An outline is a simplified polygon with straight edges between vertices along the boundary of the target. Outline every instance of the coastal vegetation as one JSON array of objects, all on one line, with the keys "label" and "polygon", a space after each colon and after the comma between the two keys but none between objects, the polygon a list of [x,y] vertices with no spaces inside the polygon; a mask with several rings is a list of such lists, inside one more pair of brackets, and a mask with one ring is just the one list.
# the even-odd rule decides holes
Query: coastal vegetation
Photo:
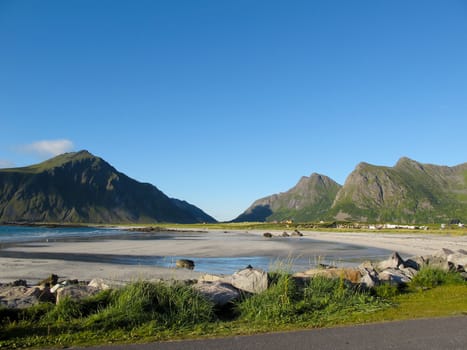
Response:
[{"label": "coastal vegetation", "polygon": [[281,232],[286,231],[306,231],[333,232],[382,232],[430,234],[467,235],[467,227],[456,224],[447,224],[443,225],[437,224],[423,224],[420,226],[407,226],[407,228],[400,228],[395,229],[386,227],[384,225],[343,221],[300,222],[291,222],[285,221],[283,222],[243,222],[215,223],[183,224],[167,224],[161,223],[149,225],[135,225],[135,227],[140,227],[144,230],[150,228],[154,230],[200,230],[215,230],[238,231],[277,231]]},{"label": "coastal vegetation", "polygon": [[467,313],[467,283],[457,274],[425,266],[414,280],[402,288],[396,288],[390,284],[383,284],[375,288],[365,289],[349,284],[342,278],[329,278],[317,276],[303,283],[298,281],[284,268],[270,272],[270,287],[264,292],[251,296],[245,294],[235,303],[222,307],[217,307],[195,290],[181,282],[168,283],[138,281],[119,289],[103,291],[96,295],[79,301],[66,298],[56,304],[44,303],[25,309],[0,309],[0,348],[42,348],[46,346],[63,346],[150,341],[250,334],[259,332],[322,327],[423,317],[451,316]]}]

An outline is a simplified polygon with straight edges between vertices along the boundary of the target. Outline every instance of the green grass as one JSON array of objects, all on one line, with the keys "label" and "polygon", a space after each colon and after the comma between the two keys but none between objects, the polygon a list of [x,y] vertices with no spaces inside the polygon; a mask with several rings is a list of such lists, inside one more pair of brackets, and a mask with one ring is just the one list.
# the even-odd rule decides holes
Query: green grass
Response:
[{"label": "green grass", "polygon": [[156,226],[161,228],[182,230],[186,229],[207,230],[236,230],[240,231],[261,230],[265,231],[269,230],[284,231],[292,231],[295,229],[302,231],[341,232],[348,232],[352,231],[378,233],[401,233],[422,234],[467,235],[467,227],[461,228],[456,225],[447,225],[447,229],[441,229],[439,224],[420,224],[430,228],[427,230],[389,229],[371,230],[363,228],[345,228],[339,229],[332,227],[335,222],[298,222],[290,224],[283,223],[261,222],[243,222],[241,223],[232,223],[186,224],[166,224],[162,223],[142,225],[140,224],[128,225],[129,227],[134,226]]},{"label": "green grass", "polygon": [[424,267],[413,279],[410,285],[414,288],[433,288],[440,285],[456,285],[462,283],[463,279],[458,273],[452,272],[446,272],[438,268]]}]

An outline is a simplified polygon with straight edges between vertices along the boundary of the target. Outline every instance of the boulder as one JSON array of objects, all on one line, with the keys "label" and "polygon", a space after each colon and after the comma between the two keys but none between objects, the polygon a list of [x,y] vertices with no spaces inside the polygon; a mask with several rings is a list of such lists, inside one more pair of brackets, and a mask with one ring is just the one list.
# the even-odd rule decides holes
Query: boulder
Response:
[{"label": "boulder", "polygon": [[100,290],[96,288],[88,286],[78,285],[70,285],[65,287],[57,289],[56,302],[57,304],[65,298],[69,298],[73,300],[80,300],[97,294]]},{"label": "boulder", "polygon": [[450,267],[447,260],[447,255],[446,257],[442,257],[438,255],[430,255],[421,257],[419,261],[421,261],[420,267],[424,267],[428,266],[441,269],[445,271],[449,271]]},{"label": "boulder", "polygon": [[447,256],[447,261],[453,265],[455,271],[462,272],[467,271],[467,252],[463,251],[464,250],[460,250],[452,253]]},{"label": "boulder", "polygon": [[230,284],[219,281],[214,282],[199,282],[192,287],[199,292],[218,306],[223,306],[232,302],[240,297],[240,292],[234,287]]},{"label": "boulder", "polygon": [[410,276],[409,278],[402,270],[391,268],[380,272],[378,276],[379,280],[383,282],[387,282],[391,284],[401,285],[409,283],[411,280]]},{"label": "boulder", "polygon": [[359,282],[362,287],[368,288],[372,288],[379,284],[379,280],[377,272],[374,270],[362,269],[364,270],[360,270],[361,276],[360,282]]},{"label": "boulder", "polygon": [[263,233],[263,237],[267,238],[271,238],[274,236],[269,232],[265,232],[267,233]]},{"label": "boulder", "polygon": [[358,268],[361,275],[360,284],[364,287],[368,288],[372,288],[379,284],[378,272],[376,270],[374,266],[371,262],[367,261],[367,262],[362,263]]},{"label": "boulder", "polygon": [[404,261],[397,252],[393,252],[389,258],[378,263],[377,266],[377,270],[381,271],[392,268],[395,269],[399,267],[401,265],[403,265]]},{"label": "boulder", "polygon": [[106,290],[111,289],[111,286],[109,282],[101,278],[95,278],[88,283],[88,287],[96,288],[97,289],[102,290]]},{"label": "boulder", "polygon": [[188,269],[193,270],[195,266],[195,264],[193,260],[185,259],[178,259],[180,260],[176,260],[176,268],[184,268]]},{"label": "boulder", "polygon": [[402,267],[398,269],[411,280],[417,275],[418,272],[419,271],[411,267]]},{"label": "boulder", "polygon": [[236,288],[243,291],[256,294],[267,290],[268,286],[268,276],[266,272],[260,269],[248,268],[238,271],[229,277],[224,279],[225,282],[229,283]]},{"label": "boulder", "polygon": [[55,298],[48,288],[31,287],[21,286],[3,286],[0,290],[0,305],[9,308],[14,308],[19,309],[26,308],[32,306],[41,302],[54,302]]},{"label": "boulder", "polygon": [[290,235],[286,232],[285,231],[282,233],[282,237],[290,237]]}]

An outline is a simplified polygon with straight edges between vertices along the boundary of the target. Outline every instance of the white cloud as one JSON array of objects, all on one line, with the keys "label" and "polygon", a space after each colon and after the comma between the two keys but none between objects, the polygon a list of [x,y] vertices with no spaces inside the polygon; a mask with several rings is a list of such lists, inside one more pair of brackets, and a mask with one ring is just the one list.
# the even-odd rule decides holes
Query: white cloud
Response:
[{"label": "white cloud", "polygon": [[11,168],[15,166],[13,162],[6,160],[0,159],[0,168]]},{"label": "white cloud", "polygon": [[63,153],[70,151],[74,148],[73,142],[69,140],[65,139],[60,139],[58,140],[44,140],[21,146],[19,148],[21,152],[26,153],[37,155],[41,157],[56,156]]}]

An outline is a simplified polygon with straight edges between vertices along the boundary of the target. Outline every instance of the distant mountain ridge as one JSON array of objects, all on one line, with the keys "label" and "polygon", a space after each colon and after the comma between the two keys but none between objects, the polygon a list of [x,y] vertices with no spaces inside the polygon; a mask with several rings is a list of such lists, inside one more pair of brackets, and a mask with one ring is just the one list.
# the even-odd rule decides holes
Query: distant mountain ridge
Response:
[{"label": "distant mountain ridge", "polygon": [[279,221],[293,217],[297,221],[306,221],[310,218],[314,218],[321,217],[327,213],[330,208],[337,193],[341,187],[337,182],[326,176],[314,173],[309,177],[302,177],[295,187],[284,193],[276,194],[257,200],[242,214],[234,220],[234,222],[251,221]]},{"label": "distant mountain ridge", "polygon": [[[467,163],[451,167],[420,163],[405,157],[400,159],[394,167],[378,166],[361,162],[347,178],[343,186],[323,175],[314,174],[309,178],[302,178],[296,186],[286,192],[266,197],[256,201],[234,221],[279,221],[291,219],[297,221],[333,220],[366,222],[370,221],[408,223],[423,222],[443,222],[455,218],[467,222]],[[318,182],[318,177],[324,180]]]},{"label": "distant mountain ridge", "polygon": [[76,223],[148,223],[159,222],[182,223],[215,222],[216,220],[195,206],[181,200],[170,198],[151,184],[139,182],[118,171],[104,160],[86,151],[63,154],[39,164],[21,168],[0,169],[0,222],[53,222]]}]

